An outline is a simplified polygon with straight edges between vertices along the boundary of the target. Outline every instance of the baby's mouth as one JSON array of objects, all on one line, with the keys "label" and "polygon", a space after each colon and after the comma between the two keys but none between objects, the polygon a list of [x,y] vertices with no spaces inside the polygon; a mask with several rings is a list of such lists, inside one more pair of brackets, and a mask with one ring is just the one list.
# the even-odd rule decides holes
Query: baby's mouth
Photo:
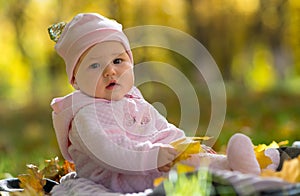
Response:
[{"label": "baby's mouth", "polygon": [[111,90],[117,86],[120,85],[115,82],[117,81],[113,81],[109,83],[106,87],[106,89]]}]

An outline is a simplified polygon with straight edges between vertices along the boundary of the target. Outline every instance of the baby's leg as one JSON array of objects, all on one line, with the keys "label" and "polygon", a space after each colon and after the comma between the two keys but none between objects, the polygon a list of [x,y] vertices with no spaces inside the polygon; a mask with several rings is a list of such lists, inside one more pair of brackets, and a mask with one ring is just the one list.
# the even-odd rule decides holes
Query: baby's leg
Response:
[{"label": "baby's leg", "polygon": [[203,167],[208,167],[211,169],[226,170],[230,170],[230,169],[226,155],[217,154],[205,153],[201,153],[197,154],[191,155],[192,156],[188,159],[184,161],[181,161],[181,163],[192,166],[196,168]]},{"label": "baby's leg", "polygon": [[203,154],[199,154],[200,160],[200,164],[205,164],[207,163],[211,169],[226,170],[231,170],[230,166],[229,168],[229,163],[226,155],[218,154],[202,153]]},{"label": "baby's leg", "polygon": [[250,139],[250,138],[243,134],[237,134],[233,135],[230,139],[228,143],[227,150],[227,155],[229,166],[232,170],[239,171],[243,173],[256,174],[260,174],[261,170],[253,149],[253,145]]},{"label": "baby's leg", "polygon": [[[258,175],[261,171],[259,164],[257,160],[254,152],[253,145],[250,138],[243,134],[238,133],[233,135],[228,142],[227,151],[226,155],[206,153],[200,153],[192,156],[187,160],[181,163],[186,164],[192,166],[196,168],[203,166],[208,166],[212,169],[231,170],[249,174],[254,174]],[[278,166],[280,161],[279,152],[275,149],[267,149],[264,154],[271,159],[273,163],[268,166],[267,169],[271,169],[275,170]]]}]

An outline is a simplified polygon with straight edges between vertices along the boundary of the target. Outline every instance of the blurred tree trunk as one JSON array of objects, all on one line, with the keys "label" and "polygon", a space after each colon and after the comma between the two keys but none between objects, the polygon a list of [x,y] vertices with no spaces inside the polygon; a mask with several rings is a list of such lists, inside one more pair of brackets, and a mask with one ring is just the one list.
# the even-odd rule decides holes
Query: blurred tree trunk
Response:
[{"label": "blurred tree trunk", "polygon": [[11,20],[11,24],[13,25],[15,31],[16,41],[16,45],[18,48],[21,54],[24,61],[27,61],[28,59],[28,54],[27,50],[24,46],[23,44],[24,28],[24,24],[26,20],[25,11],[28,4],[28,1],[24,1],[12,0],[14,1],[10,1],[7,15],[9,20]]},{"label": "blurred tree trunk", "polygon": [[249,32],[248,38],[249,42],[258,43],[263,44],[268,47],[272,56],[271,62],[275,72],[279,79],[284,79],[285,77],[288,66],[292,64],[291,56],[288,53],[284,45],[284,36],[286,28],[285,29],[286,18],[286,14],[290,12],[287,8],[288,1],[282,0],[275,1],[260,1],[260,6],[258,11],[255,17],[255,22],[248,28],[250,33]]},{"label": "blurred tree trunk", "polygon": [[[227,19],[224,15],[213,17],[212,21],[206,21],[206,25],[201,25],[198,19],[197,10],[195,10],[195,3],[198,3],[204,0],[187,0],[187,12],[186,10],[188,24],[192,34],[200,43],[204,45],[210,53],[216,62],[225,80],[231,79],[230,67],[232,59],[231,40],[228,39],[228,28],[226,19]],[[215,10],[210,10],[207,12],[212,12]]]}]

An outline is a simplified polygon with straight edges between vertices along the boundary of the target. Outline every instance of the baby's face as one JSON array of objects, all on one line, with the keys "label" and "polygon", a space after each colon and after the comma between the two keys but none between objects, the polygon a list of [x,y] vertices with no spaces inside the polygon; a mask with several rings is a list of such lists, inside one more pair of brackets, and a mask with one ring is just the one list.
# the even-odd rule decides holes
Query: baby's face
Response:
[{"label": "baby's face", "polygon": [[97,98],[101,98],[109,100],[119,100],[123,98],[129,91],[132,87],[134,83],[133,65],[125,49],[121,43],[114,41],[108,41],[106,42],[98,43],[87,51],[82,58],[78,68],[75,71],[75,78],[74,82],[82,92],[86,94]]}]

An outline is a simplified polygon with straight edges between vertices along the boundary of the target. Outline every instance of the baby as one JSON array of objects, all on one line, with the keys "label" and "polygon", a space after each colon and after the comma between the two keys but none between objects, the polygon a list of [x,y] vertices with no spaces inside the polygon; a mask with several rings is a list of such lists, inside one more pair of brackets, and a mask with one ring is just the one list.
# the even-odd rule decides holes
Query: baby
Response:
[{"label": "baby", "polygon": [[[65,60],[66,70],[70,84],[77,90],[67,96],[53,99],[51,105],[53,109],[53,122],[60,150],[64,158],[75,163],[78,178],[88,180],[110,192],[128,193],[139,192],[153,187],[153,180],[169,172],[178,153],[169,143],[186,136],[184,132],[168,122],[154,107],[145,100],[140,92],[134,85],[133,59],[129,43],[122,29],[121,24],[95,13],[77,14],[64,28],[55,46],[57,53]],[[211,159],[211,168],[236,170],[246,173],[258,174],[260,170],[253,151],[251,140],[242,134],[237,134],[232,137],[228,145],[227,156],[205,153],[197,154],[184,162],[199,168],[202,159]],[[275,169],[280,156],[275,154],[272,158]]]}]

